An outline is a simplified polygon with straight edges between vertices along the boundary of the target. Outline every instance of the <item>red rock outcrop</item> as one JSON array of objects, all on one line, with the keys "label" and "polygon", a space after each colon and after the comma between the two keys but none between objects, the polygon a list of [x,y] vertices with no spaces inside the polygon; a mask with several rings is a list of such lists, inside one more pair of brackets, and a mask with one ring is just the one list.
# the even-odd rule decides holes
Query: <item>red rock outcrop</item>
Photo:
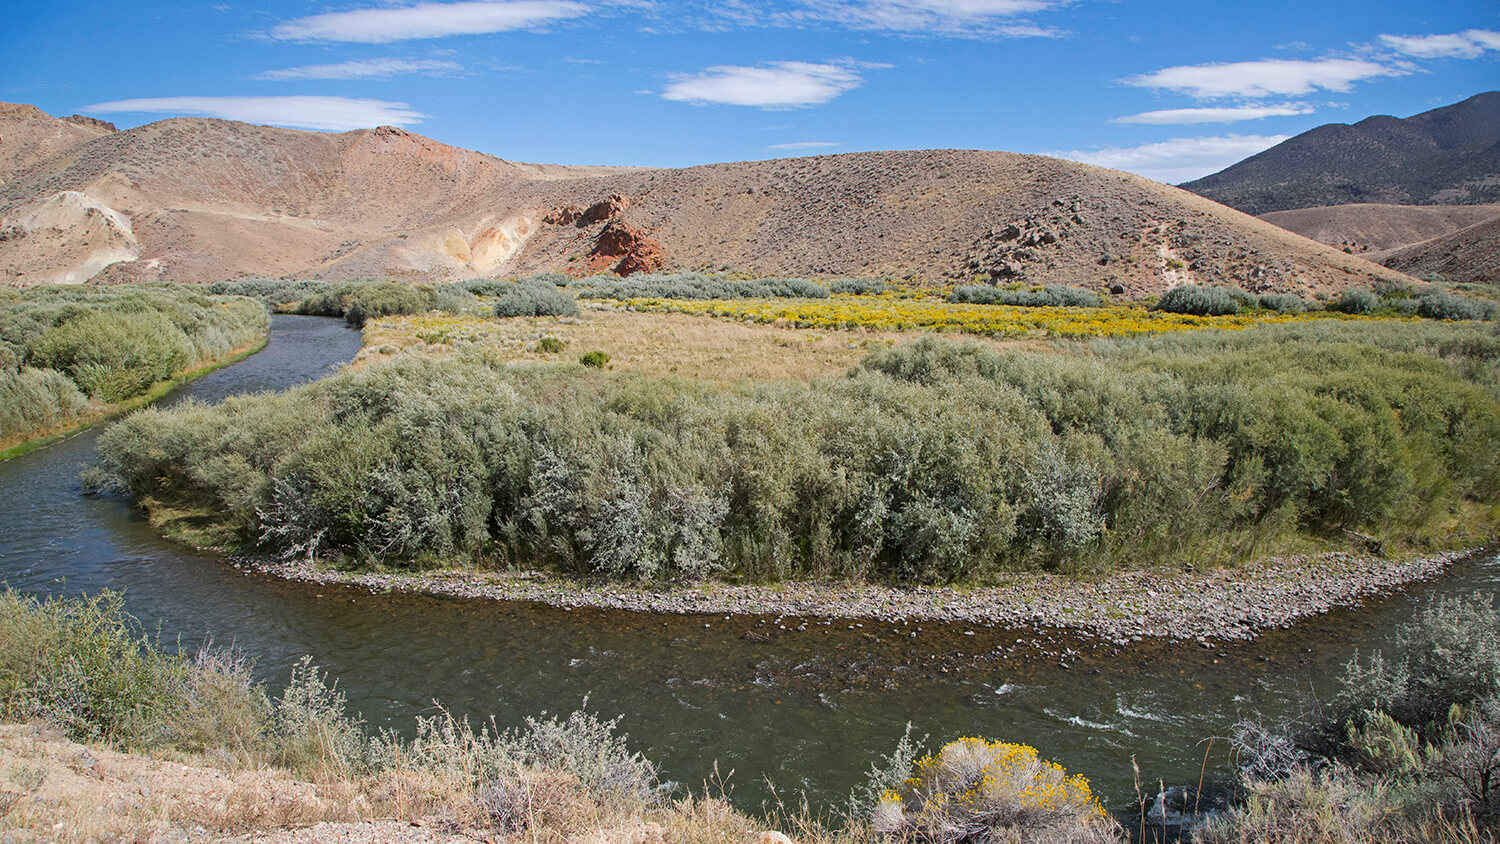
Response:
[{"label": "red rock outcrop", "polygon": [[659,242],[637,227],[624,220],[616,219],[607,224],[597,238],[589,255],[588,268],[593,273],[612,272],[622,277],[641,272],[651,272],[661,269],[665,263],[665,250]]}]

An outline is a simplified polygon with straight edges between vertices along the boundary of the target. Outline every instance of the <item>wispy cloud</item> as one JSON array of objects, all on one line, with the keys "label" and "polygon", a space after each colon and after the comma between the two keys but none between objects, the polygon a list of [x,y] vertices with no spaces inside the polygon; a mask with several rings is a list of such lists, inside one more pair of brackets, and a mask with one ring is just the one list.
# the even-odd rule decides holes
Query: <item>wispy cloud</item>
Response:
[{"label": "wispy cloud", "polygon": [[413,110],[403,102],[323,96],[180,96],[120,100],[94,104],[84,108],[83,112],[118,113],[143,113],[204,116],[262,124],[319,130],[340,131],[384,125],[408,125],[418,123],[427,116]]},{"label": "wispy cloud", "polygon": [[1113,118],[1112,123],[1159,125],[1182,125],[1208,123],[1226,123],[1280,116],[1291,116],[1312,114],[1317,110],[1308,104],[1287,103],[1282,105],[1188,108],[1160,110]]},{"label": "wispy cloud", "polygon": [[802,0],[802,9],[783,15],[788,22],[825,21],[856,28],[889,30],[900,32],[1022,37],[1055,37],[1061,34],[1057,30],[1028,23],[1012,23],[1019,17],[1067,5],[1072,0]]},{"label": "wispy cloud", "polygon": [[1486,30],[1472,29],[1461,33],[1407,36],[1385,34],[1379,37],[1383,45],[1399,53],[1416,58],[1477,58],[1488,50],[1500,50],[1500,32]]},{"label": "wispy cloud", "polygon": [[835,142],[809,141],[804,141],[800,142],[791,142],[768,145],[765,149],[776,150],[784,150],[788,151],[822,149],[837,147],[842,144]]},{"label": "wispy cloud", "polygon": [[1380,77],[1404,75],[1412,71],[1402,67],[1363,59],[1328,58],[1319,60],[1284,60],[1278,59],[1171,67],[1121,80],[1127,85],[1168,90],[1201,99],[1211,99],[1231,97],[1252,98],[1305,95],[1319,89],[1342,92],[1350,90],[1354,82]]},{"label": "wispy cloud", "polygon": [[1051,156],[1131,172],[1160,182],[1175,184],[1195,179],[1219,171],[1241,160],[1271,147],[1287,139],[1289,135],[1228,135],[1216,137],[1181,138],[1133,147],[1109,147],[1092,150],[1075,150],[1044,153]]},{"label": "wispy cloud", "polygon": [[588,6],[567,0],[468,0],[464,2],[442,3],[428,2],[410,6],[363,9],[323,14],[292,20],[275,27],[270,34],[277,39],[378,43],[461,35],[484,34],[530,28],[554,21],[582,16],[589,11]]},{"label": "wispy cloud", "polygon": [[695,74],[677,74],[661,94],[664,99],[700,104],[727,104],[773,109],[797,108],[824,103],[863,84],[863,79],[851,65],[785,61],[759,66],[715,66]]},{"label": "wispy cloud", "polygon": [[462,74],[464,68],[455,62],[443,60],[419,60],[392,58],[367,59],[332,64],[310,65],[269,71],[256,75],[255,79],[271,81],[314,80],[385,79],[400,75],[421,74],[440,76],[457,76]]}]

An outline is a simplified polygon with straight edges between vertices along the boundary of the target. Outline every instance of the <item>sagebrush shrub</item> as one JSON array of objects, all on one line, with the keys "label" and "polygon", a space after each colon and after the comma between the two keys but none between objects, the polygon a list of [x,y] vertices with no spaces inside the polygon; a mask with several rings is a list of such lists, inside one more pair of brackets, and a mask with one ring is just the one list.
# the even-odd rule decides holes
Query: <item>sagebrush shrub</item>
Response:
[{"label": "sagebrush shrub", "polygon": [[1015,290],[989,285],[958,285],[948,299],[949,303],[996,304],[1027,307],[1099,307],[1106,303],[1096,292],[1074,287],[1051,285],[1035,288]]},{"label": "sagebrush shrub", "polygon": [[493,310],[494,314],[499,317],[538,316],[561,316],[576,315],[580,312],[575,297],[546,279],[534,278],[521,281],[499,291]]},{"label": "sagebrush shrub", "polygon": [[1240,313],[1241,305],[1229,292],[1222,288],[1185,284],[1170,289],[1163,293],[1153,309],[1175,313],[1205,316],[1214,316]]},{"label": "sagebrush shrub", "polygon": [[1083,775],[1069,775],[1061,765],[1041,759],[1034,747],[965,737],[944,745],[938,752],[916,761],[913,774],[900,788],[887,791],[871,813],[870,824],[876,833],[901,840],[932,842],[970,842],[1019,839],[1027,841],[1078,842],[1115,840],[1116,824],[1108,818]]}]

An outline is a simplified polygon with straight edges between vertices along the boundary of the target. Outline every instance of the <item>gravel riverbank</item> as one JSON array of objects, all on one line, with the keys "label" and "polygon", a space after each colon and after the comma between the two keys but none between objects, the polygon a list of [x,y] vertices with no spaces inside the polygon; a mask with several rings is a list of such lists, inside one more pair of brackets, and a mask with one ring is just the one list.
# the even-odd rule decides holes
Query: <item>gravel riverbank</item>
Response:
[{"label": "gravel riverbank", "polygon": [[404,591],[457,597],[534,602],[565,608],[589,607],[648,613],[791,616],[795,617],[959,622],[1002,627],[1034,626],[1074,630],[1120,644],[1146,637],[1173,639],[1253,639],[1260,630],[1288,627],[1299,619],[1359,603],[1372,596],[1436,576],[1454,562],[1480,549],[1396,561],[1344,553],[1280,557],[1243,565],[1200,572],[1159,569],[1124,572],[1091,581],[1047,574],[1024,574],[1003,585],[969,588],[926,586],[904,588],[841,582],[793,582],[762,587],[708,583],[684,586],[647,586],[573,581],[535,572],[514,573],[443,571],[413,573],[341,571],[306,562],[238,557],[234,565],[304,582],[342,584],[375,592]]}]

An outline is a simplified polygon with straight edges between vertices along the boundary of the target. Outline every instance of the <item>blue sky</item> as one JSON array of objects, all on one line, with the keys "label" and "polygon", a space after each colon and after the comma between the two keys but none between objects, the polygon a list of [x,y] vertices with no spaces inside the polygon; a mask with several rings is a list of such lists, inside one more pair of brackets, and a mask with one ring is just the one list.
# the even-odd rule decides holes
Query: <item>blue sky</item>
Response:
[{"label": "blue sky", "polygon": [[461,0],[457,2],[137,2],[16,3],[0,36],[0,99],[33,104],[57,116],[81,112],[129,127],[170,116],[205,115],[328,132],[391,123],[452,144],[520,161],[671,166],[861,150],[951,147],[1060,155],[1177,182],[1205,175],[1316,125],[1384,114],[1406,116],[1500,87],[1500,6],[1489,0],[1466,2],[1139,0],[744,0],[710,3],[639,0]]}]

